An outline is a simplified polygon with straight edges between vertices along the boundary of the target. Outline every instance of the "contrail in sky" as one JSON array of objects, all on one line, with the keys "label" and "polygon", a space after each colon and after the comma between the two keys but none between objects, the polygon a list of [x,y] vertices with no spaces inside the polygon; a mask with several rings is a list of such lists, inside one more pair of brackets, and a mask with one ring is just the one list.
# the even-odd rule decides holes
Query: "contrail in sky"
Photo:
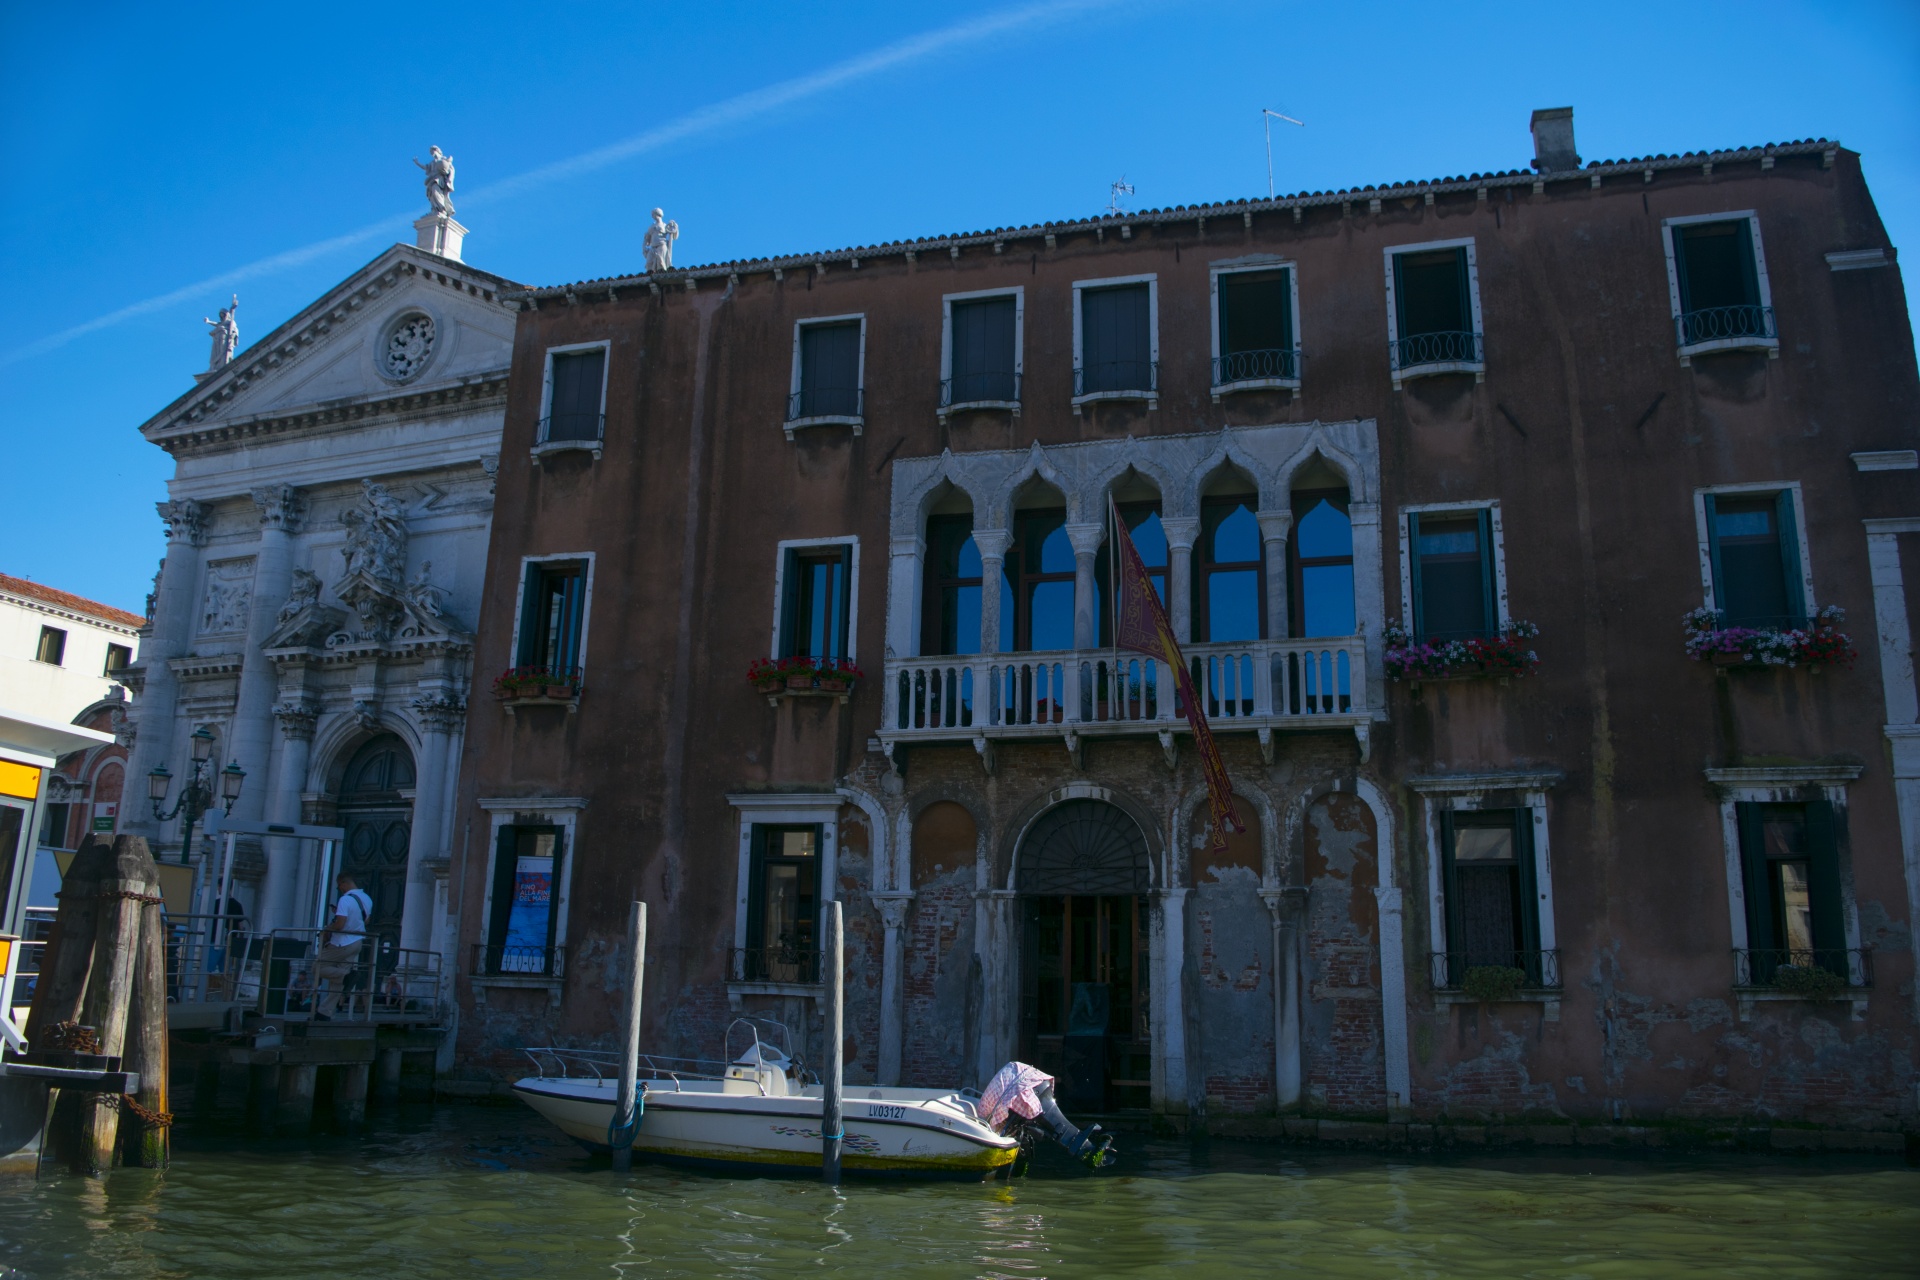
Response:
[{"label": "contrail in sky", "polygon": [[[477,202],[515,195],[612,164],[835,89],[940,52],[1014,30],[1041,25],[1074,13],[1111,6],[1116,0],[1051,0],[970,19],[887,45],[814,73],[741,94],[624,140],[475,189],[468,196]],[[43,354],[80,337],[130,319],[225,291],[240,283],[283,270],[394,232],[412,223],[415,212],[394,215],[345,234],[263,258],[221,274],[118,309],[0,355],[0,367]]]}]

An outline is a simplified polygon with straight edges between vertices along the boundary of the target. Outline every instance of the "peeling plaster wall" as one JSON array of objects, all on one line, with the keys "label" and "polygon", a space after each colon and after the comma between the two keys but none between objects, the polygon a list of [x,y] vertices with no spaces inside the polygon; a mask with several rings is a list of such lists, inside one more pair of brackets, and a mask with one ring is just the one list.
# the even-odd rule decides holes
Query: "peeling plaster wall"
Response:
[{"label": "peeling plaster wall", "polygon": [[1243,798],[1235,806],[1249,830],[1229,837],[1226,850],[1214,851],[1205,831],[1206,808],[1197,807],[1188,842],[1193,884],[1185,903],[1187,952],[1184,976],[1190,1105],[1195,1114],[1271,1113],[1275,1105],[1273,940],[1271,914],[1259,894],[1263,854],[1261,822]]},{"label": "peeling plaster wall", "polygon": [[1305,832],[1305,869],[1309,887],[1308,905],[1305,1020],[1307,1098],[1313,1109],[1371,1114],[1386,1112],[1378,942],[1377,855],[1372,814],[1357,796],[1335,794],[1316,802],[1308,810]]}]

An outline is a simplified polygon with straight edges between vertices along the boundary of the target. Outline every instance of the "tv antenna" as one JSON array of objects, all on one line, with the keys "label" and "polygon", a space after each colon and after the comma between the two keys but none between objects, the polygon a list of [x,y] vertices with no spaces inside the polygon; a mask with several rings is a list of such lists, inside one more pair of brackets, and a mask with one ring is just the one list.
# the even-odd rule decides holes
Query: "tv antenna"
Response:
[{"label": "tv antenna", "polygon": [[1277,119],[1305,128],[1305,122],[1272,110],[1263,108],[1263,129],[1265,133],[1269,200],[1272,200],[1275,196],[1271,150],[1271,119]]},{"label": "tv antenna", "polygon": [[1108,211],[1109,215],[1116,215],[1122,211],[1119,206],[1120,198],[1135,194],[1134,185],[1128,184],[1124,174],[1119,180],[1110,184],[1110,198]]}]

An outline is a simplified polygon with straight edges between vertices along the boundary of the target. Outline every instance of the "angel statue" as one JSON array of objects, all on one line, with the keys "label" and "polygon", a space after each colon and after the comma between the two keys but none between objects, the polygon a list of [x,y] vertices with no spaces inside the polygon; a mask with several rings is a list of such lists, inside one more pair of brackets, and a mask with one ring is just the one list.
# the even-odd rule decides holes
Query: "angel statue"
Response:
[{"label": "angel statue", "polygon": [[213,326],[211,333],[211,351],[208,373],[217,371],[233,360],[237,348],[238,336],[237,322],[235,318],[238,302],[235,293],[230,307],[218,310],[218,320],[203,318],[203,323]]},{"label": "angel statue", "polygon": [[649,273],[671,270],[673,242],[678,238],[679,232],[677,221],[664,221],[662,208],[654,208],[651,213],[652,223],[643,237],[643,250],[646,268]]},{"label": "angel statue", "polygon": [[317,602],[321,587],[321,580],[318,575],[306,569],[297,568],[292,571],[291,589],[276,618],[277,623],[286,623]]},{"label": "angel statue", "polygon": [[454,187],[455,168],[450,156],[446,155],[436,146],[431,146],[429,162],[422,163],[415,157],[413,161],[425,174],[425,190],[433,213],[452,216],[454,209],[451,198]]}]

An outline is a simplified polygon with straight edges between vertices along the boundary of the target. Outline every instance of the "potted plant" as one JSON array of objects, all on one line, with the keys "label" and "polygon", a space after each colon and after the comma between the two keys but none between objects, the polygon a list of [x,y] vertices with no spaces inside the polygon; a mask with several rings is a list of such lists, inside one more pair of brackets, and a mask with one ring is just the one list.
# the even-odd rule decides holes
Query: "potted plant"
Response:
[{"label": "potted plant", "polygon": [[1829,1000],[1839,995],[1847,986],[1847,981],[1831,970],[1819,965],[1793,963],[1776,966],[1773,976],[1773,984],[1777,989],[1810,1000]]},{"label": "potted plant", "polygon": [[1528,643],[1540,634],[1537,625],[1523,620],[1509,620],[1496,636],[1443,641],[1417,640],[1408,628],[1396,620],[1387,624],[1383,630],[1385,672],[1391,680],[1443,679],[1483,675],[1524,676],[1532,673],[1538,664],[1538,654]]},{"label": "potted plant", "polygon": [[546,698],[557,700],[569,700],[577,696],[580,690],[580,685],[577,677],[572,671],[543,671],[542,680],[543,693]]},{"label": "potted plant", "polygon": [[764,694],[776,693],[785,687],[785,676],[771,659],[760,658],[753,661],[747,671],[747,680],[754,689]]},{"label": "potted plant", "polygon": [[815,659],[803,655],[781,659],[777,665],[777,669],[782,675],[787,689],[793,691],[809,691],[815,687],[817,667]]},{"label": "potted plant", "polygon": [[509,701],[537,695],[541,682],[541,676],[533,674],[534,669],[514,667],[508,669],[495,678],[493,685],[493,694],[500,700]]},{"label": "potted plant", "polygon": [[1817,611],[1803,628],[1725,626],[1721,610],[1704,607],[1690,611],[1681,618],[1688,657],[1722,668],[1795,667],[1805,665],[1813,673],[1833,664],[1850,668],[1857,655],[1849,636],[1840,629],[1846,618],[1844,609],[1830,605]]},{"label": "potted plant", "polygon": [[1463,992],[1474,1000],[1485,1003],[1509,1001],[1521,990],[1526,978],[1525,971],[1516,967],[1500,965],[1480,965],[1470,967],[1464,972],[1461,985]]},{"label": "potted plant", "polygon": [[821,691],[840,693],[848,691],[854,683],[863,677],[863,672],[848,659],[826,659],[821,661],[815,672],[815,684]]}]

